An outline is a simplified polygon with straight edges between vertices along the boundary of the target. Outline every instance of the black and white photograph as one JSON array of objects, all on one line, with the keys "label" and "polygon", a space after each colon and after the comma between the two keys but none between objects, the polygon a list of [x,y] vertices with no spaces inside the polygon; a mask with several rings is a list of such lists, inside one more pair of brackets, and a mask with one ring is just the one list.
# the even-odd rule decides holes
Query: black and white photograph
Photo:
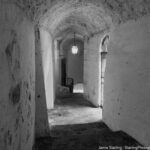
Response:
[{"label": "black and white photograph", "polygon": [[150,0],[0,0],[0,150],[150,150]]}]

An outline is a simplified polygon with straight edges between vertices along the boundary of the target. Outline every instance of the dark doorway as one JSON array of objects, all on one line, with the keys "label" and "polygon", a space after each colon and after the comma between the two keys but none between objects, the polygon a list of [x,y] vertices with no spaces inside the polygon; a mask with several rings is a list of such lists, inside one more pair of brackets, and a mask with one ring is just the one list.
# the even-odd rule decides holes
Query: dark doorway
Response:
[{"label": "dark doorway", "polygon": [[66,58],[62,58],[61,61],[61,83],[64,87],[66,84]]}]

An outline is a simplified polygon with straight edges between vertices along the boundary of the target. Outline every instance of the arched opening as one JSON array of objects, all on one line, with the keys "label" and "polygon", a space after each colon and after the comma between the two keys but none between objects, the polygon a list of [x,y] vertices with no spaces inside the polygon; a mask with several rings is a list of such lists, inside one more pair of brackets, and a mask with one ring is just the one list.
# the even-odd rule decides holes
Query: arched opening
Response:
[{"label": "arched opening", "polygon": [[[82,35],[78,33],[76,33],[76,44],[78,47],[78,52],[77,54],[73,54],[71,49],[74,44],[74,31],[72,30],[64,37],[57,37],[54,41],[55,45],[54,52],[55,63],[54,66],[55,74],[54,72],[55,82],[55,93],[56,95],[53,109],[48,109],[49,123],[54,126],[56,125],[73,124],[85,123],[94,122],[97,120],[101,120],[101,111],[100,109],[95,107],[95,105],[90,99],[87,95],[89,91],[88,87],[91,86],[84,83],[88,79],[86,70],[91,69],[93,68],[98,75],[98,69],[91,66],[90,65],[90,60],[94,61],[96,65],[97,62],[98,64],[98,60],[96,57],[96,63],[94,57],[90,58],[90,54],[92,51],[88,39],[86,38]],[[74,82],[73,89],[71,92],[66,82],[68,78],[72,78]],[[85,87],[87,93],[83,93],[83,87]],[[90,77],[90,81],[91,83],[94,77]],[[96,101],[98,101],[98,97],[95,97]],[[98,52],[98,48],[94,49]],[[94,90],[98,92],[98,88]],[[89,61],[86,60],[89,56]],[[96,54],[93,56],[97,56],[97,52]],[[95,86],[95,83],[93,83],[93,86]],[[86,45],[86,48],[83,46]],[[87,56],[88,53],[88,57]]]},{"label": "arched opening", "polygon": [[110,35],[106,34],[102,37],[100,44],[100,56],[99,60],[100,58],[99,65],[99,69],[100,67],[99,72],[100,70],[99,75],[100,75],[99,84],[100,85],[99,88],[99,93],[100,107],[103,108],[104,94],[104,90],[105,74],[106,67],[107,55],[108,52],[107,45],[109,41],[109,36]]},{"label": "arched opening", "polygon": [[[41,64],[37,64],[42,66],[40,74],[43,74],[43,87],[41,83],[37,84],[40,85],[36,94],[38,104],[36,116],[36,134],[41,136],[55,133],[58,126],[62,126],[66,128],[68,125],[75,126],[79,125],[87,126],[91,124],[96,124],[102,121],[102,108],[98,107],[101,105],[99,95],[101,94],[99,90],[100,87],[99,82],[101,81],[99,71],[99,63],[100,59],[99,50],[99,42],[106,31],[108,32],[110,28],[112,20],[106,14],[100,16],[97,14],[104,14],[104,10],[92,4],[80,6],[76,10],[76,6],[69,3],[59,6],[58,2],[58,9],[53,8],[47,11],[44,16],[40,18],[39,22],[40,40],[40,45],[41,45],[39,49],[41,57]],[[74,44],[74,34],[75,32],[76,43],[78,47],[78,53],[74,55],[71,50],[71,49]],[[68,78],[73,79],[73,94],[68,86],[66,86],[66,82]],[[40,75],[38,79],[37,77],[37,82],[41,81]],[[47,109],[44,109],[45,105]],[[46,103],[43,102],[44,99]]]},{"label": "arched opening", "polygon": [[[104,14],[103,10],[96,6],[92,4],[89,7],[88,5],[78,6],[78,9],[70,3],[67,5],[61,5],[56,11],[52,9],[43,16],[40,21],[40,26],[47,31],[52,39],[48,38],[51,40],[51,44],[46,46],[51,46],[51,54],[49,62],[51,61],[51,63],[45,63],[51,67],[49,71],[49,81],[44,83],[47,85],[46,91],[47,95],[46,100],[47,102],[48,116],[53,116],[50,113],[52,109],[58,108],[54,103],[58,101],[58,97],[68,98],[68,100],[72,96],[70,92],[71,91],[78,93],[83,93],[82,97],[77,97],[71,101],[74,103],[77,98],[80,104],[79,106],[80,108],[82,102],[87,106],[93,108],[95,116],[98,120],[102,119],[102,110],[98,107],[100,106],[99,93],[99,59],[99,43],[101,36],[104,31],[109,30],[109,26],[111,25],[111,21],[110,17],[105,14],[104,16],[97,16],[98,13]],[[71,48],[74,43],[74,38],[73,33],[76,33],[76,42],[79,49],[79,52],[75,55],[71,53]],[[73,79],[73,84],[74,88],[72,90],[68,90],[67,83],[67,79]],[[86,114],[90,112],[92,114],[92,109],[88,109],[91,111],[83,113]],[[46,52],[45,57],[49,56],[48,52]],[[78,119],[80,120],[85,120],[85,117]],[[48,93],[49,88],[53,89]],[[60,111],[55,114],[60,115]],[[90,15],[86,15],[89,13],[86,13],[90,11]],[[63,100],[59,101],[60,104]],[[50,117],[47,118],[51,121]],[[43,61],[46,62],[46,58]],[[84,93],[82,92],[84,88]],[[49,123],[52,124],[52,122]]]},{"label": "arched opening", "polygon": [[[72,90],[69,91],[73,93],[77,93],[79,92],[83,93],[83,90],[79,88],[78,88],[81,84],[83,87],[83,73],[84,57],[84,41],[82,39],[76,38],[75,40],[77,48],[78,46],[78,50],[77,54],[73,54],[72,51],[72,46],[74,46],[74,40],[72,37],[71,39],[67,39],[61,43],[61,55],[63,62],[65,59],[66,64],[65,65],[66,70],[65,68],[65,72],[66,76],[65,82],[66,80],[66,87],[67,85],[67,80],[71,80],[73,81]],[[63,71],[62,74],[60,75],[63,75]]]}]

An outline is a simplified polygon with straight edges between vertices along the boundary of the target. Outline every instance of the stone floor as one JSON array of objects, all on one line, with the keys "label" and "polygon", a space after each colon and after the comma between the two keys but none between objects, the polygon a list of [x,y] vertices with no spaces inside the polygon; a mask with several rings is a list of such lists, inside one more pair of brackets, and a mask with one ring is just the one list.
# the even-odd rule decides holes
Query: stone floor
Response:
[{"label": "stone floor", "polygon": [[75,124],[79,124],[95,122],[99,122],[102,118],[102,110],[99,108],[95,108],[91,103],[84,99],[83,95],[78,93],[79,94],[75,93],[76,94],[66,94],[62,96],[63,97],[57,99],[55,103],[55,108],[48,111],[49,124],[52,126],[57,125],[64,125]]},{"label": "stone floor", "polygon": [[50,130],[51,137],[47,137],[38,139],[36,141],[36,150],[95,150],[118,149],[116,150],[125,149],[135,149],[134,147],[140,146],[140,144],[132,138],[126,134],[122,132],[113,132],[101,121],[102,113],[100,108],[95,108],[87,101],[83,98],[82,94],[74,94],[72,95],[68,94],[70,95],[65,95],[57,100],[55,105],[55,109],[49,110],[48,111],[49,120],[51,131]]}]

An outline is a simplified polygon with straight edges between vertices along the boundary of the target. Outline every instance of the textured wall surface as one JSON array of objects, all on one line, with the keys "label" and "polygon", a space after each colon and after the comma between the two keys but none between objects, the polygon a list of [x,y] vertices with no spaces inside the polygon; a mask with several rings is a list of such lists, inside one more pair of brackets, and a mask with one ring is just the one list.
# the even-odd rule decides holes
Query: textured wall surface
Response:
[{"label": "textured wall surface", "polygon": [[122,130],[126,132],[138,140],[143,144],[149,146],[150,144],[150,123],[149,119],[150,109],[149,110],[150,104],[150,100],[149,102],[150,96],[149,92],[150,86],[150,27],[150,16],[146,16],[136,21],[130,21],[120,26],[110,34],[110,41],[108,49],[108,54],[106,70],[105,82],[104,87],[105,87],[104,92],[105,93],[104,98],[104,107],[103,114],[104,120],[112,129],[117,130]]},{"label": "textured wall surface", "polygon": [[33,145],[34,139],[34,132],[35,104],[34,100],[35,96],[35,60],[34,62],[35,57],[34,50],[35,52],[34,41],[34,30],[33,26],[16,6],[9,4],[0,4],[0,23],[1,21],[0,28],[0,62],[0,100],[0,150],[24,150],[31,149]]},{"label": "textured wall surface", "polygon": [[88,40],[90,41],[85,42],[84,63],[84,84],[85,94],[86,98],[94,104],[94,106],[100,106],[100,100],[99,96],[100,86],[101,81],[100,80],[100,70],[99,65],[101,65],[100,62],[100,53],[99,53],[101,37],[100,35],[97,35],[95,36]]}]

